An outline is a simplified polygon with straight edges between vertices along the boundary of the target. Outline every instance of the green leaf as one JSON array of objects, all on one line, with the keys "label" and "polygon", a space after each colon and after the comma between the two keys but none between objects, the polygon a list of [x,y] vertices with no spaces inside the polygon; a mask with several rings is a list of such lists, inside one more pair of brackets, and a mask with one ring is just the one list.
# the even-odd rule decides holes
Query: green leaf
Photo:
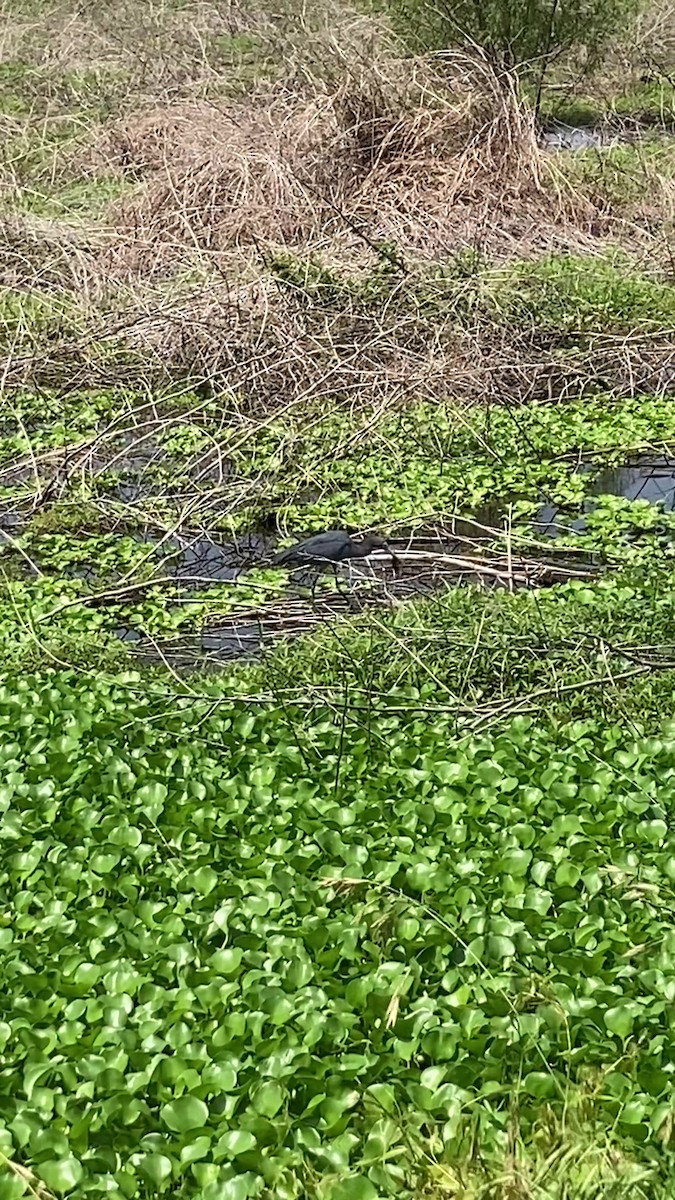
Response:
[{"label": "green leaf", "polygon": [[166,785],[158,781],[144,785],[137,791],[134,798],[136,803],[151,820],[156,820],[163,810],[168,794]]},{"label": "green leaf", "polygon": [[608,1030],[612,1033],[624,1039],[628,1037],[632,1030],[634,1022],[634,1011],[626,1005],[617,1005],[608,1009],[604,1015],[604,1022]]},{"label": "green leaf", "polygon": [[517,877],[526,875],[532,858],[530,851],[525,849],[514,849],[505,854],[502,858],[500,865],[501,869],[505,874]]},{"label": "green leaf", "polygon": [[487,951],[488,957],[495,959],[501,959],[510,958],[514,956],[516,952],[516,948],[514,943],[511,938],[501,935],[490,935],[487,940]]},{"label": "green leaf", "polygon": [[73,1190],[82,1180],[84,1173],[81,1163],[74,1157],[70,1156],[57,1160],[52,1160],[40,1163],[37,1172],[47,1188],[56,1193],[66,1193]]},{"label": "green leaf", "polygon": [[283,1090],[279,1084],[270,1081],[262,1085],[252,1093],[252,1103],[254,1110],[260,1114],[271,1118],[276,1115],[283,1105],[285,1095]]},{"label": "green leaf", "polygon": [[555,874],[555,883],[560,886],[575,887],[581,876],[581,872],[578,866],[574,863],[563,860],[557,868]]},{"label": "green leaf", "polygon": [[160,1111],[161,1118],[168,1127],[175,1132],[183,1133],[198,1128],[202,1128],[208,1120],[209,1112],[207,1105],[201,1100],[191,1095],[187,1095],[163,1105]]},{"label": "green leaf", "polygon": [[209,957],[209,964],[212,971],[228,976],[236,974],[241,963],[243,952],[239,947],[229,947],[224,949],[217,951]]},{"label": "green leaf", "polygon": [[522,1085],[525,1092],[538,1098],[552,1098],[560,1094],[561,1090],[553,1074],[548,1072],[538,1071],[534,1071],[529,1073],[524,1077]]},{"label": "green leaf", "polygon": [[236,1157],[246,1153],[251,1150],[256,1146],[256,1138],[249,1132],[245,1130],[231,1130],[223,1135],[219,1140],[217,1147],[219,1155],[229,1155]]},{"label": "green leaf", "polygon": [[150,1181],[158,1187],[161,1187],[165,1181],[171,1177],[172,1173],[172,1164],[170,1159],[166,1156],[159,1153],[150,1153],[142,1156],[140,1163],[140,1170]]},{"label": "green leaf", "polygon": [[366,1176],[354,1174],[348,1176],[332,1185],[326,1194],[326,1200],[378,1200],[379,1195],[377,1189]]},{"label": "green leaf", "polygon": [[211,1138],[204,1136],[198,1138],[193,1142],[182,1148],[180,1152],[180,1162],[183,1165],[198,1161],[203,1158],[209,1153],[211,1145]]},{"label": "green leaf", "polygon": [[189,878],[189,882],[192,887],[202,895],[206,896],[215,888],[218,882],[218,875],[212,868],[205,866],[193,872]]},{"label": "green leaf", "polygon": [[2,1200],[22,1200],[23,1197],[30,1194],[28,1190],[28,1181],[3,1172],[2,1162],[0,1159],[0,1195],[2,1195]]},{"label": "green leaf", "polygon": [[434,1093],[447,1076],[447,1068],[444,1066],[434,1066],[425,1069],[421,1074],[420,1079],[421,1085]]},{"label": "green leaf", "polygon": [[209,1087],[210,1090],[216,1092],[229,1092],[234,1090],[237,1085],[237,1073],[229,1064],[212,1063],[205,1067],[202,1073],[202,1082]]},{"label": "green leaf", "polygon": [[624,1105],[620,1111],[619,1115],[619,1119],[623,1124],[632,1125],[637,1125],[643,1120],[646,1114],[645,1104],[640,1100],[634,1100]]},{"label": "green leaf", "polygon": [[247,1200],[248,1197],[256,1194],[256,1178],[251,1172],[241,1175],[233,1176],[226,1180],[210,1183],[200,1196],[200,1200]]},{"label": "green leaf", "polygon": [[449,761],[438,761],[434,763],[433,769],[435,774],[441,781],[445,785],[463,780],[467,777],[467,768],[465,763],[461,761],[447,762]]}]

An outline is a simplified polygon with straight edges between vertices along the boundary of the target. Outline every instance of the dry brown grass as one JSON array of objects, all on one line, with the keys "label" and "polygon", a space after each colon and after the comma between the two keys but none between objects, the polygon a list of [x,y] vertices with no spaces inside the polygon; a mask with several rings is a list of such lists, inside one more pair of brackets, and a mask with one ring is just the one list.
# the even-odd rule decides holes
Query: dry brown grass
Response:
[{"label": "dry brown grass", "polygon": [[34,386],[62,391],[125,385],[134,394],[144,395],[156,388],[189,388],[205,398],[216,396],[229,421],[262,423],[284,411],[309,414],[338,402],[377,419],[385,410],[415,402],[480,404],[543,403],[608,392],[631,395],[673,389],[672,340],[671,335],[589,336],[574,345],[551,334],[544,336],[533,323],[525,327],[495,320],[486,309],[467,320],[462,283],[441,293],[428,309],[419,307],[419,287],[425,288],[425,276],[394,274],[372,307],[344,295],[332,303],[313,302],[299,289],[282,286],[272,273],[260,273],[255,279],[237,284],[213,278],[177,298],[161,290],[123,293],[124,303],[115,312],[101,314],[95,303],[58,323],[56,336],[34,345],[27,330],[6,348],[0,367],[5,387]]},{"label": "dry brown grass", "polygon": [[651,0],[650,4],[643,7],[639,14],[636,35],[629,54],[624,55],[633,69],[655,71],[672,78],[673,65],[675,61],[675,6],[671,0]]},{"label": "dry brown grass", "polygon": [[304,254],[316,250],[336,261],[349,262],[366,248],[389,241],[404,258],[438,260],[469,246],[497,259],[529,257],[547,251],[599,252],[619,242],[664,259],[653,217],[673,209],[673,180],[646,161],[638,200],[615,200],[596,173],[568,172],[539,146],[533,120],[507,80],[497,79],[485,61],[456,54],[418,60],[401,60],[377,47],[375,57],[352,56],[333,43],[326,51],[321,73],[253,92],[244,102],[177,102],[108,128],[96,152],[107,165],[141,184],[109,213],[118,239],[103,268],[118,280],[143,275],[156,280],[205,257],[221,271],[241,273],[245,264],[283,246]]},{"label": "dry brown grass", "polygon": [[[329,243],[393,240],[404,254],[411,250],[431,258],[473,242],[490,211],[508,236],[509,213],[522,228],[523,216],[550,213],[553,198],[544,185],[541,157],[532,121],[518,104],[514,92],[495,79],[486,64],[448,58],[445,62],[357,63],[339,83],[317,79],[301,93],[282,87],[238,106],[178,105],[122,124],[108,133],[102,150],[111,164],[146,183],[111,215],[120,235],[119,265],[130,251],[137,270],[141,250],[150,269],[160,270],[184,251],[225,252],[250,248],[325,246]],[[560,204],[547,225],[564,215]]]},{"label": "dry brown grass", "polygon": [[[469,248],[493,260],[513,260],[553,251],[597,253],[623,236],[649,253],[659,238],[634,210],[618,219],[610,206],[575,184],[539,146],[532,118],[507,81],[497,78],[484,60],[457,54],[403,61],[375,23],[342,9],[309,29],[299,18],[278,23],[284,76],[252,88],[245,99],[219,94],[212,41],[220,29],[233,36],[252,30],[271,47],[274,25],[265,9],[199,3],[147,12],[111,3],[73,14],[66,4],[52,9],[39,33],[34,20],[14,29],[11,52],[53,36],[47,62],[128,69],[133,84],[122,110],[97,127],[69,160],[78,177],[112,173],[130,184],[127,195],[109,209],[104,222],[58,221],[15,212],[0,225],[0,284],[61,294],[79,309],[75,324],[26,351],[25,339],[14,340],[1,367],[5,384],[32,382],[70,388],[124,382],[137,388],[180,377],[241,396],[256,413],[328,395],[367,399],[374,406],[417,398],[480,397],[549,398],[607,378],[617,387],[629,387],[643,365],[662,362],[654,348],[633,343],[623,358],[611,344],[562,363],[554,348],[534,344],[529,333],[455,323],[452,310],[420,314],[411,298],[417,271]],[[349,303],[308,305],[302,295],[282,290],[267,265],[280,249],[357,278],[381,267],[392,247],[403,270],[378,312]]]},{"label": "dry brown grass", "polygon": [[[400,59],[385,29],[330,0],[311,9],[287,7],[273,17],[263,5],[197,0],[175,9],[169,5],[146,11],[126,2],[73,11],[68,0],[59,0],[41,20],[7,21],[5,55],[41,54],[41,67],[121,70],[128,85],[121,111],[92,131],[88,143],[54,150],[53,177],[65,173],[76,179],[113,175],[129,184],[128,194],[107,213],[108,238],[88,281],[89,293],[123,282],[136,286],[196,270],[209,276],[214,269],[241,278],[261,256],[282,246],[304,254],[316,250],[336,262],[353,262],[369,246],[390,241],[405,258],[437,260],[468,246],[497,258],[529,257],[547,250],[597,250],[629,233],[625,213],[610,212],[600,196],[570,180],[538,145],[533,121],[507,81],[497,78],[486,62],[455,53],[418,60]],[[218,41],[250,36],[283,67],[276,84],[258,83],[243,99],[226,95],[227,72],[218,66]],[[37,277],[54,244],[45,252],[30,235],[25,246],[28,276]],[[649,242],[651,233],[640,212],[629,212],[630,238]],[[3,163],[0,183],[20,198],[23,180]],[[17,257],[13,249],[4,277],[13,279]],[[81,258],[71,273],[76,281],[82,275]]]},{"label": "dry brown grass", "polygon": [[42,217],[34,214],[9,213],[0,216],[0,287],[48,293],[52,291],[77,296],[82,302],[98,295],[101,283],[100,256],[107,239],[105,231],[81,222]]},{"label": "dry brown grass", "polygon": [[1,7],[0,60],[16,60],[47,71],[89,71],[113,67],[126,72],[132,85],[129,100],[136,103],[141,92],[165,97],[175,89],[194,90],[213,77],[218,61],[218,39],[246,33],[271,34],[271,20],[260,4],[238,5],[229,0],[188,0],[183,5],[169,2],[141,6],[132,0],[100,0],[95,4],[80,5],[68,0],[57,0],[45,5],[17,5],[11,0],[3,0]]}]

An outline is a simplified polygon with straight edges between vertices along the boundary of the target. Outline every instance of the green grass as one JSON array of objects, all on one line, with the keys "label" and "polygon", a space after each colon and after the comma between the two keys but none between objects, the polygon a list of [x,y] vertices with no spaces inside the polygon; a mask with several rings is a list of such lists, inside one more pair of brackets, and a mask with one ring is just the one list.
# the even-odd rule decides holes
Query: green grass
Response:
[{"label": "green grass", "polygon": [[[592,127],[600,123],[605,115],[605,109],[602,101],[595,97],[584,95],[572,95],[549,93],[542,96],[540,111],[541,122],[554,121],[572,126],[585,127]],[[533,101],[535,97],[533,93],[528,97]]]},{"label": "green grass", "polygon": [[625,94],[617,96],[610,108],[621,117],[629,117],[648,124],[672,127],[675,122],[675,86],[671,79],[657,78],[636,86]]},{"label": "green grass", "polygon": [[675,288],[672,283],[662,282],[639,272],[628,262],[619,258],[613,261],[593,260],[567,256],[546,259],[521,265],[494,288],[494,305],[500,315],[513,322],[529,321],[540,330],[561,333],[595,333],[618,334],[629,332],[671,330],[675,327]]},{"label": "green grass", "polygon": [[613,118],[625,119],[668,129],[675,123],[675,87],[669,78],[663,76],[645,80],[627,82],[623,79],[614,81],[614,87],[605,85],[595,93],[582,87],[578,92],[568,93],[551,91],[543,97],[540,116],[545,119],[557,121],[574,126],[594,126]]},{"label": "green grass", "polygon": [[[438,267],[419,271],[407,277],[399,272],[393,250],[385,246],[372,273],[348,276],[313,259],[302,260],[288,255],[274,259],[271,265],[277,280],[297,302],[372,317],[381,310],[414,313],[420,318],[469,327],[480,320],[521,326],[523,319],[544,331],[617,334],[630,331],[671,329],[675,321],[675,289],[672,284],[641,271],[624,252],[602,256],[548,255],[514,265],[494,266],[478,255],[463,254],[447,260]],[[625,163],[637,154],[634,147],[621,147],[603,154],[601,161],[608,171],[627,173]],[[675,171],[675,151],[655,144],[643,151],[643,158],[655,157],[659,162],[667,154],[671,169]],[[598,154],[578,157],[583,163],[597,159]]]},{"label": "green grass", "polygon": [[128,74],[117,64],[93,68],[66,68],[9,58],[0,64],[0,114],[13,117],[31,117],[38,126],[41,118],[62,115],[80,122],[94,122],[110,115],[127,94],[129,86]]},{"label": "green grass", "polygon": [[25,192],[20,205],[14,206],[14,210],[38,214],[45,217],[86,216],[91,219],[103,214],[108,205],[122,196],[129,188],[128,182],[112,174],[108,176],[99,176],[84,182],[69,182],[58,190],[47,193],[39,190]]},{"label": "green grass", "polygon": [[[658,567],[635,567],[536,591],[507,592],[455,586],[431,599],[423,598],[372,619],[366,614],[349,629],[320,629],[303,640],[281,643],[266,663],[265,672],[278,688],[321,696],[325,688],[339,706],[346,696],[376,696],[381,704],[390,695],[392,707],[442,703],[455,709],[459,723],[507,711],[526,696],[528,710],[568,717],[592,713],[611,722],[628,716],[657,722],[668,706],[674,678],[669,662],[674,614],[672,594],[673,560]],[[653,646],[651,658],[630,647]]]},{"label": "green grass", "polygon": [[[3,287],[0,291],[0,335],[2,347],[5,354],[13,348],[34,344],[36,339],[44,337],[57,330],[62,337],[76,333],[83,317],[82,306],[66,295],[50,294],[34,288],[24,291]],[[32,411],[48,417],[50,409],[45,413],[38,396],[34,393],[23,392],[12,396],[12,408],[21,413]],[[11,408],[9,415],[3,414],[3,426],[12,420]]]},{"label": "green grass", "polygon": [[649,203],[658,213],[663,205],[666,228],[671,219],[667,193],[675,175],[675,146],[672,139],[655,139],[634,144],[609,146],[600,151],[582,150],[570,155],[565,165],[565,175],[569,183],[583,190],[598,206],[609,205],[619,211],[632,209]]}]

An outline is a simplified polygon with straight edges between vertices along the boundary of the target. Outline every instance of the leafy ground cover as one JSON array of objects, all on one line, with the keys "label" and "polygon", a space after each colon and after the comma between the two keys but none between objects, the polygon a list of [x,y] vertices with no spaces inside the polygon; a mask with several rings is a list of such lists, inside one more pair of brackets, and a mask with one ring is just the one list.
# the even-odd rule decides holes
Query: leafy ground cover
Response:
[{"label": "leafy ground cover", "polygon": [[[546,729],[520,717],[494,735],[457,739],[446,714],[409,718],[377,713],[351,728],[346,755],[339,712],[315,711],[311,724],[273,704],[255,708],[212,685],[199,702],[147,687],[137,674],[109,682],[55,674],[6,682],[0,697],[4,727],[3,886],[11,897],[3,928],[2,1090],[3,1152],[26,1161],[56,1194],[137,1196],[160,1193],[217,1196],[278,1195],[365,1196],[410,1194],[429,1176],[446,1195],[456,1162],[469,1160],[476,1135],[486,1157],[505,1155],[514,1138],[544,1137],[555,1112],[564,1124],[579,1103],[592,1122],[608,1123],[638,1147],[671,1134],[672,1051],[668,1028],[672,982],[672,897],[675,857],[669,825],[669,791],[674,772],[672,730],[656,736],[588,721]],[[630,1152],[611,1174],[616,1187],[638,1182]],[[660,1169],[656,1158],[641,1177],[657,1196]],[[22,1179],[15,1175],[6,1194],[22,1195]]]},{"label": "leafy ground cover", "polygon": [[542,117],[569,123],[572,126],[594,127],[606,122],[627,120],[667,127],[675,122],[675,91],[670,80],[657,74],[653,77],[640,80],[621,94],[617,94],[613,82],[604,97],[600,89],[594,94],[571,94],[567,96],[563,92],[551,90],[542,101]]}]

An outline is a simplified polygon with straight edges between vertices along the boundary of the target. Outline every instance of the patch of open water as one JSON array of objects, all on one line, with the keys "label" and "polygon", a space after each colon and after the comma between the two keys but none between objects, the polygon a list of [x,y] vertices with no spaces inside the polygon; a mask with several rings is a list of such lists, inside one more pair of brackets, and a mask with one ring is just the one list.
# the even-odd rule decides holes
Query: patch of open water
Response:
[{"label": "patch of open water", "polygon": [[558,151],[598,149],[636,140],[624,133],[619,134],[600,126],[574,126],[559,122],[552,122],[547,128],[542,131],[541,140],[544,147],[549,150]]},{"label": "patch of open water", "polygon": [[621,145],[631,145],[647,139],[652,140],[668,137],[670,131],[657,126],[647,126],[635,120],[626,122],[618,127],[609,123],[578,125],[552,120],[544,127],[540,134],[540,142],[544,148],[553,152],[595,150],[605,149]]},{"label": "patch of open water", "polygon": [[660,507],[666,514],[675,511],[675,458],[664,455],[654,455],[644,454],[621,466],[599,468],[592,462],[582,463],[578,469],[579,474],[592,474],[580,515],[570,519],[562,505],[543,504],[535,518],[535,527],[538,534],[553,538],[569,532],[583,532],[587,524],[586,517],[597,505],[597,497],[604,495],[622,497],[629,500],[645,500]]},{"label": "patch of open water", "polygon": [[229,543],[220,543],[207,536],[176,536],[160,546],[165,574],[171,578],[191,580],[193,587],[205,586],[212,582],[239,580],[247,570],[262,563],[270,548],[270,541],[261,535],[251,534]]},{"label": "patch of open water", "polygon": [[114,633],[120,640],[136,646],[138,660],[152,665],[168,661],[174,670],[198,669],[201,670],[219,670],[225,662],[253,660],[259,656],[263,648],[263,636],[260,626],[252,624],[239,624],[234,627],[210,628],[197,633],[183,634],[171,639],[161,639],[155,642],[145,638],[140,630],[131,626],[118,626]]}]

